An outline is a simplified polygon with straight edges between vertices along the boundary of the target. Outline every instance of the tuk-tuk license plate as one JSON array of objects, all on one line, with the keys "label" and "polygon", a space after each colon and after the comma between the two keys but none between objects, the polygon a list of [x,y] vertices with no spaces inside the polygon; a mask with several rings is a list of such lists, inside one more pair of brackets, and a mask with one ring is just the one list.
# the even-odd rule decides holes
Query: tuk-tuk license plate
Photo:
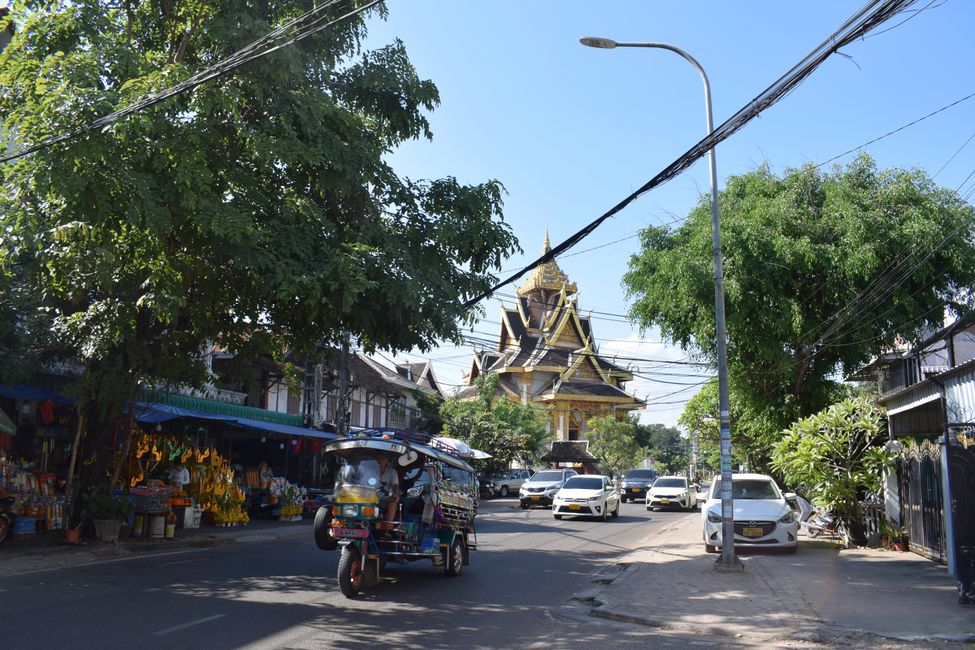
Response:
[{"label": "tuk-tuk license plate", "polygon": [[763,537],[763,529],[759,527],[745,527],[742,531],[742,535],[746,537],[752,538]]},{"label": "tuk-tuk license plate", "polygon": [[337,528],[333,530],[333,536],[340,538],[354,538],[363,539],[368,537],[368,530],[363,528]]},{"label": "tuk-tuk license plate", "polygon": [[570,504],[569,507],[572,510],[580,510],[581,508],[582,507],[578,504]]},{"label": "tuk-tuk license plate", "polygon": [[533,496],[530,498],[534,501],[536,501],[540,500],[540,496]]}]

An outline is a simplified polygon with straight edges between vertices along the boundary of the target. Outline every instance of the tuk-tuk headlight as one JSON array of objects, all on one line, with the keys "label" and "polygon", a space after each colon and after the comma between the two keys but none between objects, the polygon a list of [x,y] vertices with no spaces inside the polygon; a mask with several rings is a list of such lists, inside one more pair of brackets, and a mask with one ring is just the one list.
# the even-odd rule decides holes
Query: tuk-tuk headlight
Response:
[{"label": "tuk-tuk headlight", "polygon": [[342,508],[342,515],[348,517],[354,517],[358,516],[359,512],[358,506],[354,505],[344,505]]},{"label": "tuk-tuk headlight", "polygon": [[376,516],[376,507],[372,506],[365,506],[361,508],[361,513],[363,517],[372,517]]}]

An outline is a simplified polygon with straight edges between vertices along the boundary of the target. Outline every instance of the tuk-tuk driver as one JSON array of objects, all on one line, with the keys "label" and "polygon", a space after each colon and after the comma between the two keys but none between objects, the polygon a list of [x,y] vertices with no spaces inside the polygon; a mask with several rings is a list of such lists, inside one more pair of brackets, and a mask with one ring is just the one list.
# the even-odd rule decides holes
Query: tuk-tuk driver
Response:
[{"label": "tuk-tuk driver", "polygon": [[380,455],[378,459],[380,474],[380,488],[384,495],[382,502],[386,502],[386,507],[384,520],[388,522],[393,521],[397,509],[400,501],[400,489],[398,473],[386,455]]}]

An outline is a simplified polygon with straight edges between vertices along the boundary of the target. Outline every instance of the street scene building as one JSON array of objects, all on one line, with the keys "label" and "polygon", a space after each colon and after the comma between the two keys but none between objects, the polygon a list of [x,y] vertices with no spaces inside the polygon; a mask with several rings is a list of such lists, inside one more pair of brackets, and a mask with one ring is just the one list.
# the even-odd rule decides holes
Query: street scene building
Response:
[{"label": "street scene building", "polygon": [[[538,266],[518,289],[514,307],[502,307],[499,343],[495,350],[475,351],[465,380],[471,386],[479,377],[490,374],[499,374],[498,396],[536,406],[547,411],[549,433],[558,441],[584,441],[590,418],[611,415],[620,419],[644,407],[644,400],[625,392],[625,382],[633,380],[633,374],[625,367],[599,355],[591,318],[580,311],[577,285],[571,281],[554,260]],[[550,252],[550,242],[546,233],[542,253]],[[459,396],[472,395],[474,389],[468,389]]]}]

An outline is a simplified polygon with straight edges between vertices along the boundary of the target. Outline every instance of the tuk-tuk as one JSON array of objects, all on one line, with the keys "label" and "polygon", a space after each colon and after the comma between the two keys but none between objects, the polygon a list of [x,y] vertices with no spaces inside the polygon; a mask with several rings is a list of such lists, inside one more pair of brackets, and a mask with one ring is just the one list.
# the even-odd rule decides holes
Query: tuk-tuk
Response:
[{"label": "tuk-tuk", "polygon": [[[377,585],[386,562],[404,563],[428,558],[448,576],[457,576],[469,562],[469,551],[477,548],[474,521],[478,505],[475,471],[455,447],[441,443],[439,439],[403,431],[363,431],[352,437],[332,441],[322,450],[328,455],[334,455],[339,461],[331,503],[320,508],[315,517],[315,540],[322,550],[341,549],[338,571],[338,584],[345,597],[353,597],[362,590]],[[394,471],[399,483],[399,499],[388,490],[390,471]],[[387,468],[381,476],[381,465]]]}]

